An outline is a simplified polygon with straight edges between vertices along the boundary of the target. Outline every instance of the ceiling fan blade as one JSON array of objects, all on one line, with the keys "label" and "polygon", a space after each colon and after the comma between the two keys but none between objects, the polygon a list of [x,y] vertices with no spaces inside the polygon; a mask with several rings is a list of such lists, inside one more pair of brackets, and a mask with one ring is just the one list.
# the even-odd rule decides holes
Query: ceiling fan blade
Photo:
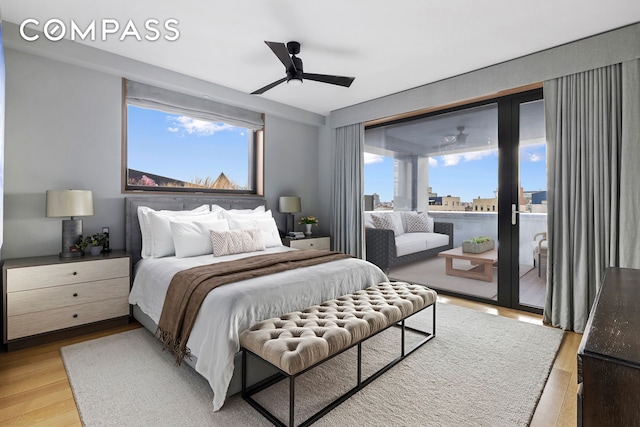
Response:
[{"label": "ceiling fan blade", "polygon": [[296,67],[292,60],[290,56],[287,48],[285,44],[280,42],[275,42],[265,41],[265,42],[282,63],[287,71],[291,69],[297,71]]},{"label": "ceiling fan blade", "polygon": [[303,78],[306,79],[326,83],[347,87],[349,87],[355,79],[355,77],[350,77],[330,75],[320,74],[307,73],[303,73]]},{"label": "ceiling fan blade", "polygon": [[273,88],[274,87],[287,80],[286,78],[283,78],[270,84],[266,86],[251,93],[252,94],[262,94],[268,90]]}]

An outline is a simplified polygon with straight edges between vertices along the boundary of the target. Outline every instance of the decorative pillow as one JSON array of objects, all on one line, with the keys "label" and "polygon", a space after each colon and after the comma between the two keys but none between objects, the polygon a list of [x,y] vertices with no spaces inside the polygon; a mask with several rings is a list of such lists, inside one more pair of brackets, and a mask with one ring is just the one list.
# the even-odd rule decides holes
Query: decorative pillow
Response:
[{"label": "decorative pillow", "polygon": [[256,229],[222,231],[222,232],[211,230],[210,233],[214,256],[220,256],[241,253],[260,251],[265,249],[260,230]]},{"label": "decorative pillow", "polygon": [[427,218],[423,216],[413,212],[408,212],[405,214],[406,228],[407,233],[418,232],[428,232],[428,223]]},{"label": "decorative pillow", "polygon": [[405,218],[408,233],[415,232],[425,232],[432,233],[434,228],[434,220],[425,213],[407,212]]},{"label": "decorative pillow", "polygon": [[222,231],[228,231],[229,227],[227,221],[223,219],[202,220],[196,219],[192,222],[188,222],[171,219],[170,224],[171,234],[175,249],[175,254],[177,258],[182,258],[201,255],[212,254],[213,249],[209,230]]},{"label": "decorative pillow", "polygon": [[175,255],[175,250],[170,225],[170,220],[183,222],[219,220],[218,213],[203,213],[198,215],[168,216],[152,211],[148,213],[151,227],[151,257],[156,258]]},{"label": "decorative pillow", "polygon": [[384,229],[390,229],[394,231],[394,236],[398,236],[404,233],[404,228],[402,224],[402,221],[400,212],[391,212],[387,213],[372,214],[372,218],[375,228]]},{"label": "decorative pillow", "polygon": [[376,228],[372,218],[373,214],[368,212],[365,212],[364,215],[364,227],[367,228]]},{"label": "decorative pillow", "polygon": [[198,215],[210,213],[209,205],[206,204],[192,210],[183,210],[179,211],[165,210],[161,210],[157,211],[149,207],[143,206],[138,207],[137,211],[142,237],[142,247],[141,254],[142,258],[148,258],[152,256],[153,249],[152,248],[152,229],[149,218],[149,212],[154,212],[160,215],[174,217],[179,216]]},{"label": "decorative pillow", "polygon": [[278,229],[273,217],[254,219],[255,215],[250,215],[250,219],[229,219],[228,221],[230,230],[241,229],[259,229],[261,232],[265,248],[278,246],[282,246],[282,243]]}]

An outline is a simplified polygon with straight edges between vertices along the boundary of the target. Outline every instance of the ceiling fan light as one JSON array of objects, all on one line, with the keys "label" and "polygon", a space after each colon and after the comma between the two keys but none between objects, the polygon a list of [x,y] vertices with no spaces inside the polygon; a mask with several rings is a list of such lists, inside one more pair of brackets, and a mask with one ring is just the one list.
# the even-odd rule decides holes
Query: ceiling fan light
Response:
[{"label": "ceiling fan light", "polygon": [[288,80],[287,79],[287,84],[293,86],[298,86],[302,85],[303,82],[302,79],[296,78],[292,78]]},{"label": "ceiling fan light", "polygon": [[448,135],[444,136],[444,141],[447,143],[452,143],[456,142],[457,136],[455,135]]}]

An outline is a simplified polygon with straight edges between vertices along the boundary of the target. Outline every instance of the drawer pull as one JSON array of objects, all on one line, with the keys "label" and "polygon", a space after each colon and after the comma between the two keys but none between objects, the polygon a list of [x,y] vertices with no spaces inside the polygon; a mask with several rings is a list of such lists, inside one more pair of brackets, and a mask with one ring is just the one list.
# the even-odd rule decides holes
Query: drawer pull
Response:
[{"label": "drawer pull", "polygon": [[74,292],[73,297],[77,297],[78,295],[79,294],[75,293]]},{"label": "drawer pull", "polygon": [[78,317],[78,314],[72,314],[74,315],[71,317],[76,318]]},{"label": "drawer pull", "polygon": [[73,276],[74,274],[74,276],[78,274],[75,270],[72,274]]},{"label": "drawer pull", "polygon": [[310,243],[310,246],[313,246],[313,243]]}]

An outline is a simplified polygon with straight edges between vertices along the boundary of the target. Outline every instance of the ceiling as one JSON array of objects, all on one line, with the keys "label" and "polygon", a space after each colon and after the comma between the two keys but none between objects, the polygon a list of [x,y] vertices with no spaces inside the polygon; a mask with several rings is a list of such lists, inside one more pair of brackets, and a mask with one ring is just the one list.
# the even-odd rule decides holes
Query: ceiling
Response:
[{"label": "ceiling", "polygon": [[248,93],[284,77],[284,67],[263,41],[287,42],[293,40],[300,42],[305,72],[357,77],[351,87],[346,88],[309,81],[298,87],[282,84],[260,96],[278,102],[324,115],[331,111],[519,57],[640,21],[640,2],[636,0],[542,0],[525,2],[509,0],[407,0],[393,3],[388,0],[331,0],[317,1],[285,0],[104,0],[0,0],[0,8],[3,20],[18,24],[29,18],[39,19],[41,25],[53,18],[60,19],[70,27],[72,19],[82,30],[93,20],[116,19],[123,27],[131,19],[142,36],[148,33],[143,26],[147,19],[178,19],[179,40],[136,41],[134,37],[119,41],[122,31],[103,40],[76,41],[101,49]]},{"label": "ceiling", "polygon": [[[383,126],[366,129],[366,152],[379,155],[398,158],[428,157],[498,149],[498,107],[495,102],[474,107]],[[537,100],[531,102],[521,103],[519,110],[519,146],[524,146],[545,143],[544,100]]]}]

